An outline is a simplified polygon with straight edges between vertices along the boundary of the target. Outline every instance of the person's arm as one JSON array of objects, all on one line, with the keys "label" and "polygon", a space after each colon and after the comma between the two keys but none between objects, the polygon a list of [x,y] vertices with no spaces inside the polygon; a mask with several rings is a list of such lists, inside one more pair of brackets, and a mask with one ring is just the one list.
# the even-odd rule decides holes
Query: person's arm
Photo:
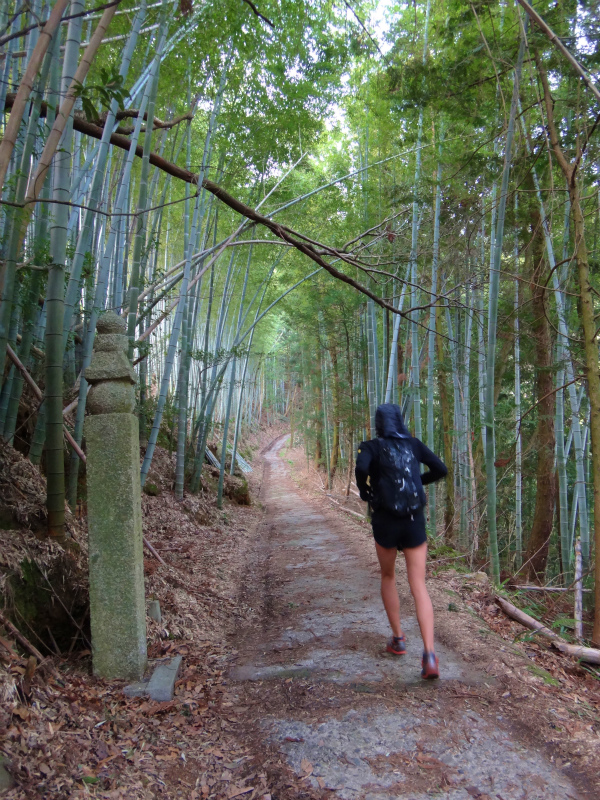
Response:
[{"label": "person's arm", "polygon": [[372,442],[362,442],[358,448],[355,472],[356,483],[362,500],[368,502],[371,498],[371,487],[368,485],[367,480],[373,456]]},{"label": "person's arm", "polygon": [[447,475],[448,470],[445,464],[428,448],[418,439],[413,439],[416,445],[416,450],[415,455],[418,461],[426,466],[429,469],[421,475],[421,483],[425,485],[435,482],[443,478]]}]

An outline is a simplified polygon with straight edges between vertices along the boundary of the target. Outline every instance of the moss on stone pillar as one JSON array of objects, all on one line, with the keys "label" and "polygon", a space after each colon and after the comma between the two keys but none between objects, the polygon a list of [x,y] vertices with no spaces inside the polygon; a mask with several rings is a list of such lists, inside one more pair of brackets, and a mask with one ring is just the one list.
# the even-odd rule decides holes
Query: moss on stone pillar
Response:
[{"label": "moss on stone pillar", "polygon": [[133,679],[142,677],[147,663],[139,450],[139,427],[137,417],[129,411],[134,407],[134,372],[124,352],[128,349],[124,321],[110,311],[98,319],[97,337],[91,364],[86,373],[86,379],[92,384],[87,405],[91,415],[86,418],[87,470],[91,628],[94,672],[101,677]]}]

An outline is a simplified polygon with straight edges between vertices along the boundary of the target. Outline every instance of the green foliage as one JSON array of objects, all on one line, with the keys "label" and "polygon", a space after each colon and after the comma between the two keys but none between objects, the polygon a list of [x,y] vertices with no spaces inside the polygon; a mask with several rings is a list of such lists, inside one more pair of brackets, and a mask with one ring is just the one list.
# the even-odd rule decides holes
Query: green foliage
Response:
[{"label": "green foliage", "polygon": [[558,616],[552,623],[551,628],[558,631],[559,635],[564,636],[566,631],[570,632],[574,631],[575,627],[575,620],[564,616]]},{"label": "green foliage", "polygon": [[528,664],[527,668],[530,673],[537,677],[539,677],[543,680],[545,684],[553,686],[558,687],[560,686],[560,682],[555,678],[545,669],[537,665],[533,664]]},{"label": "green foliage", "polygon": [[129,95],[123,84],[123,79],[116,67],[100,67],[98,71],[99,83],[84,85],[76,81],[74,94],[81,102],[83,111],[88,121],[95,121],[99,118],[98,105],[108,111],[113,100],[117,101],[119,108],[123,106]]},{"label": "green foliage", "polygon": [[234,358],[242,358],[246,356],[248,352],[247,346],[241,345],[230,348],[219,348],[213,351],[205,351],[199,348],[191,350],[190,355],[192,360],[200,362],[204,365],[203,369],[210,369],[214,367],[220,366],[230,361]]},{"label": "green foliage", "polygon": [[[435,357],[433,400],[439,448],[443,441],[442,412],[447,409],[452,458],[457,461],[458,409],[468,403],[468,477],[474,488],[472,533],[477,532],[480,551],[471,553],[479,567],[487,558],[483,456],[478,384],[479,329],[486,346],[494,185],[502,174],[506,125],[520,31],[519,8],[490,0],[432,2],[428,46],[424,55],[425,3],[388,2],[385,58],[346,7],[300,0],[264,0],[259,10],[277,23],[272,30],[240,0],[211,1],[184,8],[167,22],[169,40],[190,23],[186,35],[170,50],[161,67],[156,116],[167,121],[194,109],[193,119],[152,133],[152,149],[177,165],[206,173],[241,201],[255,206],[274,190],[260,210],[268,215],[293,202],[273,218],[313,241],[338,249],[325,257],[347,275],[397,305],[412,257],[411,224],[413,202],[418,208],[417,268],[418,306],[408,317],[418,320],[422,381],[427,371],[426,333],[428,329],[437,166],[441,157],[440,276],[448,306],[440,309],[441,348]],[[357,443],[368,434],[366,298],[322,271],[290,294],[259,323],[252,344],[234,345],[248,245],[237,247],[229,285],[225,278],[230,250],[215,263],[198,287],[198,312],[192,345],[190,401],[197,414],[213,370],[248,357],[247,384],[257,394],[247,422],[252,425],[289,416],[309,458],[324,466],[338,426],[341,470],[350,467]],[[531,309],[532,236],[538,203],[530,173],[536,169],[548,211],[557,261],[562,261],[565,182],[548,154],[546,121],[540,102],[535,49],[549,73],[557,122],[567,157],[573,158],[596,118],[597,106],[544,36],[531,26],[520,102],[533,156],[520,129],[516,136],[499,289],[499,336],[496,375],[486,378],[497,386],[498,527],[508,572],[514,572],[515,464],[515,282],[519,287],[523,462],[523,524],[527,536],[535,510],[538,421],[534,335],[537,321]],[[115,16],[107,39],[77,95],[87,118],[96,121],[115,99],[121,108],[153,56],[157,41],[150,35],[137,43],[127,81],[120,79],[123,39],[130,31],[132,14]],[[182,261],[186,197],[188,185],[152,170],[146,238],[142,255],[148,286]],[[239,238],[270,241],[251,248],[243,328],[314,267],[298,249],[281,249],[261,226],[251,226]],[[541,2],[535,6],[585,67],[593,71],[600,60],[597,2]],[[82,292],[75,311],[78,326],[90,306],[108,236],[122,172],[123,152],[113,147],[105,180],[106,194],[83,265]],[[594,131],[577,171],[583,191],[593,291],[600,291],[600,215],[598,211],[598,136]],[[130,243],[140,179],[139,158],[133,166],[126,221],[111,258],[107,305],[127,286]],[[198,249],[223,241],[240,225],[241,216],[206,194]],[[583,359],[575,261],[558,268],[564,294],[572,357],[578,373]],[[163,371],[168,321],[136,347],[149,373],[145,413],[151,416],[157,401],[152,397]],[[407,374],[412,354],[406,317],[400,323],[397,370],[392,377],[398,399],[410,408]],[[388,369],[394,316],[374,309],[380,373]],[[450,528],[431,541],[431,559],[462,570]],[[23,260],[43,267],[50,263],[48,235],[27,236]],[[229,56],[231,61],[207,164],[202,161],[211,112]],[[160,298],[163,286],[145,300],[149,323],[177,297],[178,284]],[[177,410],[170,396],[161,428],[160,443],[172,447]],[[31,286],[33,270],[19,269],[16,285],[21,308]],[[361,1],[355,9],[375,38],[382,38],[371,17],[373,3]],[[96,145],[83,138],[72,175],[78,177]],[[28,319],[19,323],[19,333],[37,326],[45,311],[37,302]],[[67,250],[67,273],[76,245],[81,219],[72,222]],[[453,396],[454,362],[467,371],[466,386]],[[555,525],[550,550],[550,571],[560,573]],[[415,186],[419,118],[422,114],[421,178]],[[162,9],[150,8],[144,26],[162,25]],[[572,451],[567,464],[570,504],[576,477]],[[547,314],[555,331],[556,309],[552,291],[547,292]],[[12,163],[4,193],[13,194],[18,170]],[[3,247],[15,213],[4,211]],[[36,207],[36,225],[48,211],[48,203]],[[573,253],[573,232],[566,231],[567,257]],[[122,287],[117,287],[117,266],[126,268]],[[341,254],[360,257],[360,264],[345,264]],[[123,0],[119,10],[133,11],[135,0]],[[41,150],[47,131],[41,126],[36,149]],[[449,396],[442,402],[441,387],[446,375]],[[216,343],[221,303],[225,320]],[[469,319],[473,326],[470,341],[464,339]],[[73,189],[76,205],[88,203]],[[483,313],[474,308],[479,293]],[[587,421],[585,399],[580,422]]]}]

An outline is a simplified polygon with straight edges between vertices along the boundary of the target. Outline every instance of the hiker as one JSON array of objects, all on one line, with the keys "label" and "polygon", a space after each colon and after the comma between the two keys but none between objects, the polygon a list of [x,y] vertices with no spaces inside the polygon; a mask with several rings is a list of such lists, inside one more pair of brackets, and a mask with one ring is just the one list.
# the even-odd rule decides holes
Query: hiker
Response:
[{"label": "hiker", "polygon": [[[447,466],[418,439],[411,436],[406,427],[400,407],[396,404],[386,403],[376,408],[375,427],[378,438],[361,443],[358,449],[355,473],[361,499],[371,505],[373,534],[381,572],[381,593],[384,607],[393,632],[385,650],[394,655],[403,655],[406,651],[400,616],[400,604],[395,579],[395,565],[397,549],[404,552],[410,589],[416,605],[416,612],[424,646],[421,675],[425,679],[439,678],[439,665],[434,648],[434,625],[433,608],[425,583],[427,547],[424,509],[426,498],[423,486],[447,476]],[[420,474],[420,462],[429,468],[424,474]]]}]

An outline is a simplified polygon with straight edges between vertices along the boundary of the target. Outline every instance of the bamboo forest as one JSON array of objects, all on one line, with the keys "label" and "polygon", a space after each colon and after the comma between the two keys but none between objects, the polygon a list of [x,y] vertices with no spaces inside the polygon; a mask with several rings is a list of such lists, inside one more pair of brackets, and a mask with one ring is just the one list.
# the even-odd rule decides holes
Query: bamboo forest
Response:
[{"label": "bamboo forest", "polygon": [[[11,797],[252,798],[275,800],[324,797],[571,798],[598,797],[597,761],[600,726],[600,6],[591,0],[0,0],[0,699],[0,791]],[[427,579],[435,612],[440,675],[437,694],[398,688],[421,657],[419,629],[428,654],[423,613],[406,544],[406,568],[420,628],[399,556],[398,591],[409,644],[405,659],[379,658],[387,623],[378,593],[399,642],[371,535],[371,514],[354,467],[362,443],[376,438],[375,412],[383,404],[399,405],[408,431],[446,464],[446,479],[426,487]],[[369,630],[359,605],[373,605],[371,659],[360,667],[350,631]],[[457,749],[443,738],[472,712],[478,718]],[[171,692],[152,694],[156,674],[173,666]],[[396,757],[364,731],[405,742]],[[337,740],[342,708],[356,751]],[[511,743],[495,746],[491,725],[505,726]],[[329,653],[320,668],[311,636]],[[396,702],[412,721],[391,721]],[[531,755],[518,765],[516,742]],[[139,692],[121,682],[143,680]]]}]

